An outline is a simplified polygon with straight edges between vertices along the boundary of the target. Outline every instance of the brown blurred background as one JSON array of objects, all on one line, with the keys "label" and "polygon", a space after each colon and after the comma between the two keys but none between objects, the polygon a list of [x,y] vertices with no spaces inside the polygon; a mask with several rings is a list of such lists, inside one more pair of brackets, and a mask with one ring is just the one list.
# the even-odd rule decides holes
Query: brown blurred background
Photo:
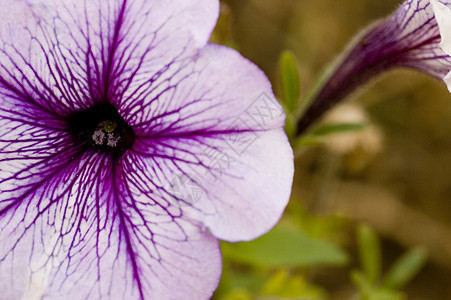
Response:
[{"label": "brown blurred background", "polygon": [[[326,141],[324,145],[302,149],[296,153],[296,173],[292,201],[301,201],[310,211],[320,214],[339,214],[356,221],[365,220],[374,227],[383,240],[384,262],[388,265],[408,247],[423,245],[430,253],[429,261],[422,271],[405,289],[411,299],[451,299],[451,95],[443,84],[422,74],[408,70],[397,70],[384,76],[352,98],[347,100],[348,104],[332,118],[359,113],[371,124],[366,132],[360,132]],[[307,93],[324,68],[328,66],[357,32],[373,21],[391,13],[401,4],[401,0],[222,0],[222,20],[229,20],[228,25],[221,29],[226,38],[223,42],[238,48],[241,53],[252,60],[264,70],[273,82],[277,95],[277,64],[281,51],[289,49],[297,55],[300,70],[302,94]],[[317,274],[316,281],[327,288],[331,299],[349,299],[349,281],[346,269]],[[350,228],[347,248],[352,250],[354,238]],[[349,268],[356,267],[354,261]]]}]

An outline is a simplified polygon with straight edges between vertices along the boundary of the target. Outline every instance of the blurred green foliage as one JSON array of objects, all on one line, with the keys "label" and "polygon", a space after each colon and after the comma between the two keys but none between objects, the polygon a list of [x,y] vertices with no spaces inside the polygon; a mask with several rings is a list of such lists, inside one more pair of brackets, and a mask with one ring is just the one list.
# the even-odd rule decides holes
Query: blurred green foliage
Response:
[{"label": "blurred green foliage", "polygon": [[289,138],[293,138],[296,132],[297,112],[300,105],[300,81],[299,72],[295,56],[291,51],[284,51],[279,60],[279,78],[281,94],[281,103],[284,108],[286,115],[285,130]]},{"label": "blurred green foliage", "polygon": [[280,79],[281,91],[281,101],[286,109],[287,113],[295,113],[299,105],[300,97],[300,81],[299,72],[295,56],[291,51],[285,50],[281,55],[279,62]]},{"label": "blurred green foliage", "polygon": [[275,268],[288,267],[307,267],[325,265],[343,265],[347,263],[348,259],[346,254],[330,242],[308,236],[303,232],[296,228],[291,228],[281,225],[277,225],[272,231],[253,241],[237,243],[232,244],[224,242],[221,245],[223,256],[229,260],[247,265],[252,265],[258,267],[271,267]]},{"label": "blurred green foliage", "polygon": [[365,128],[367,124],[361,123],[336,123],[332,124],[320,124],[309,131],[307,133],[296,138],[292,144],[295,151],[302,148],[306,146],[313,146],[321,144],[321,138],[325,136],[342,133],[359,131]]},{"label": "blurred green foliage", "polygon": [[359,291],[358,299],[365,300],[399,300],[406,299],[405,294],[399,291],[407,282],[413,278],[424,265],[427,259],[427,255],[425,250],[421,248],[413,248],[409,250],[398,259],[391,267],[385,276],[381,279],[381,271],[382,263],[380,242],[375,232],[367,225],[363,224],[358,227],[357,240],[358,238],[358,249],[362,271],[353,270],[350,277]]}]

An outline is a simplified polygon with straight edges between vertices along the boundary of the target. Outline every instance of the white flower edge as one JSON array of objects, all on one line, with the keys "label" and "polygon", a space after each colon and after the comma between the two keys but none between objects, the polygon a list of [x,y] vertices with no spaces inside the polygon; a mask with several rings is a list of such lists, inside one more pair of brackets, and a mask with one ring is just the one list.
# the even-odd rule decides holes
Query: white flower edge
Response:
[{"label": "white flower edge", "polygon": [[[442,3],[436,0],[431,0],[431,2],[435,17],[440,31],[441,39],[440,46],[446,54],[451,55],[451,9]],[[449,91],[451,92],[451,70],[443,79],[447,86]]]}]

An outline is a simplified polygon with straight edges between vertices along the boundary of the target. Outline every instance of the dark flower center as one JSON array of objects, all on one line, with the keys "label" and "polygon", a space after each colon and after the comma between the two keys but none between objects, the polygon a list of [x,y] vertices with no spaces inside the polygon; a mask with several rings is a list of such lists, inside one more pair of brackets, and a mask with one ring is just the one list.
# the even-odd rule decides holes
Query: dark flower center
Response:
[{"label": "dark flower center", "polygon": [[135,134],[132,128],[119,114],[113,105],[106,103],[97,104],[85,110],[77,111],[71,114],[68,119],[68,128],[76,143],[82,146],[83,150],[92,149],[111,154],[115,156],[120,156],[128,149],[132,146],[135,138]]}]

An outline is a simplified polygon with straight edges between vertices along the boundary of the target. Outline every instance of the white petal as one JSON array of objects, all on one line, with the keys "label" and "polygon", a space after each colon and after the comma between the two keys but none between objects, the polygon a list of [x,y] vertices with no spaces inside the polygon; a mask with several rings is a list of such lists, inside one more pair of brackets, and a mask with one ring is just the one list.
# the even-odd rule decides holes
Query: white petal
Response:
[{"label": "white petal", "polygon": [[435,16],[437,22],[439,27],[441,37],[441,41],[440,45],[447,54],[451,55],[451,9],[445,5],[436,0],[431,0],[431,2]]}]

